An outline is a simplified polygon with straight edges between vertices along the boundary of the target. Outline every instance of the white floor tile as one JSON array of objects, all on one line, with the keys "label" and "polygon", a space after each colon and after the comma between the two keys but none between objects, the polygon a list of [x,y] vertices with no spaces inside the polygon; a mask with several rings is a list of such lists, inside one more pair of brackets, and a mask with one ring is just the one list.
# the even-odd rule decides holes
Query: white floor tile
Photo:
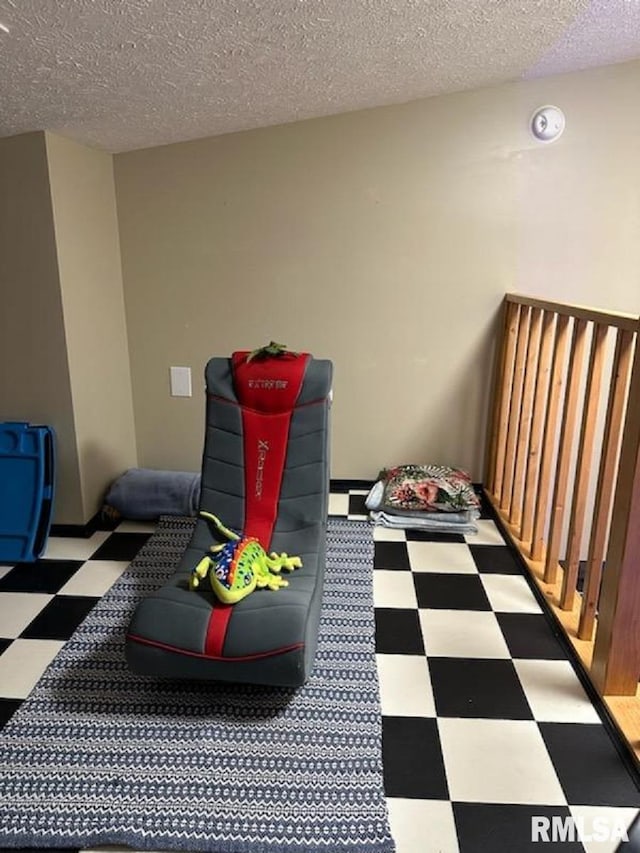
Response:
[{"label": "white floor tile", "polygon": [[451,803],[447,801],[389,798],[387,802],[391,831],[396,844],[396,853],[460,853]]},{"label": "white floor tile", "polygon": [[11,565],[3,566],[5,565],[0,565],[0,580],[4,577],[12,570],[13,566]]},{"label": "white floor tile", "polygon": [[438,725],[450,795],[452,801],[550,805],[565,805],[566,800],[537,725],[529,721],[439,718]]},{"label": "white floor tile", "polygon": [[514,660],[514,664],[529,704],[536,720],[543,722],[589,723],[600,723],[599,718],[584,690],[570,663],[562,660]]},{"label": "white floor tile", "polygon": [[576,828],[583,832],[583,845],[587,853],[615,853],[621,841],[626,840],[627,831],[638,813],[638,809],[590,806],[570,806],[570,812],[576,820]]},{"label": "white floor tile", "polygon": [[17,639],[10,645],[0,657],[0,694],[2,698],[22,699],[26,698],[42,675],[49,664],[64,645],[63,641]]},{"label": "white floor tile", "polygon": [[515,575],[483,574],[481,579],[493,610],[499,612],[540,613],[541,609],[531,591],[525,578]]},{"label": "white floor tile", "polygon": [[407,546],[412,571],[424,572],[477,574],[478,571],[470,551],[466,544],[458,543],[426,542],[412,542],[407,542]]},{"label": "white floor tile", "polygon": [[156,530],[157,524],[152,521],[147,522],[126,520],[117,525],[116,532],[121,533],[152,533]]},{"label": "white floor tile", "polygon": [[404,542],[406,539],[406,534],[404,529],[397,529],[387,528],[380,526],[373,526],[373,535],[374,541],[379,541],[383,542],[388,541],[399,541]]},{"label": "white floor tile", "polygon": [[0,636],[6,638],[17,638],[52,599],[53,595],[38,593],[6,592],[0,592]]},{"label": "white floor tile", "polygon": [[43,557],[49,559],[72,560],[88,560],[93,554],[104,542],[111,533],[107,531],[99,531],[87,538],[59,537],[50,537],[45,551]]},{"label": "white floor tile", "polygon": [[465,541],[470,544],[497,545],[505,545],[504,539],[493,521],[489,519],[482,519],[476,522],[478,529],[478,534],[465,534]]},{"label": "white floor tile", "polygon": [[331,515],[347,516],[349,508],[349,494],[331,493],[329,497],[328,513]]},{"label": "white floor tile", "polygon": [[374,606],[384,608],[404,608],[417,609],[417,602],[412,573],[407,571],[397,571],[381,569],[376,569],[373,574]]},{"label": "white floor tile", "polygon": [[487,612],[444,610],[433,610],[420,610],[419,615],[426,654],[431,657],[481,658],[510,659],[510,654],[494,613]]},{"label": "white floor tile", "polygon": [[436,712],[427,661],[424,656],[377,654],[376,658],[380,687],[382,714],[386,716],[401,716],[436,717]]},{"label": "white floor tile", "polygon": [[95,597],[104,595],[127,568],[130,563],[123,561],[90,560],[85,562],[61,589],[60,594],[66,595],[91,596]]}]

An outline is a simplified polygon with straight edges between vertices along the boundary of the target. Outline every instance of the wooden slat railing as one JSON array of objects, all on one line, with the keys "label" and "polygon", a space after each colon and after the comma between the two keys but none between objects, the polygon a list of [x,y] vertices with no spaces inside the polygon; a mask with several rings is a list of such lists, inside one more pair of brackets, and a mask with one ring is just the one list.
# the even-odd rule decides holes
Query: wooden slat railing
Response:
[{"label": "wooden slat railing", "polygon": [[[604,695],[638,696],[638,725],[640,721],[640,458],[640,318],[510,294],[505,301],[487,458],[486,492],[583,660],[597,689]],[[640,756],[640,727],[637,748]]]}]

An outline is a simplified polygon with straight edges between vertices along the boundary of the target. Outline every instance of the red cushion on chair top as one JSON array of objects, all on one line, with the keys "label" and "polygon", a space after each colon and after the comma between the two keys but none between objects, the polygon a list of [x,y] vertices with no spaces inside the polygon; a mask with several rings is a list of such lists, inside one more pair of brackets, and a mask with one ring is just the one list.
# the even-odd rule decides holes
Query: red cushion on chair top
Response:
[{"label": "red cushion on chair top", "polygon": [[232,354],[232,366],[235,390],[240,406],[265,414],[276,414],[293,411],[304,379],[306,366],[310,357],[308,353],[285,353],[278,357],[258,358],[247,361],[248,351],[240,351]]}]

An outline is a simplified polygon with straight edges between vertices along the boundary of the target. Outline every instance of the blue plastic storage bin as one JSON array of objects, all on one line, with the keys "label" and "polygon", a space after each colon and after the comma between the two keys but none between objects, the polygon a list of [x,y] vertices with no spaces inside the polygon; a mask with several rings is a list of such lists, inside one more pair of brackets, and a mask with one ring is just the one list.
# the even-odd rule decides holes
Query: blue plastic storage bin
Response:
[{"label": "blue plastic storage bin", "polygon": [[22,422],[0,422],[0,563],[35,561],[45,549],[51,521],[54,493],[54,434],[52,428],[45,426],[35,426]]}]

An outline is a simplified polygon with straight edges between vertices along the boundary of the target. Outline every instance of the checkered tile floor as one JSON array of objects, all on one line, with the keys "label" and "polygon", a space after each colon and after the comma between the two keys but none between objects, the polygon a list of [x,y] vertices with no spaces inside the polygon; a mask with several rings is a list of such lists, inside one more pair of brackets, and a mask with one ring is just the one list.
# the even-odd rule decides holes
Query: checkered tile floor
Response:
[{"label": "checkered tile floor", "polygon": [[[484,515],[475,536],[441,535],[374,529],[375,551],[374,590],[377,658],[382,702],[384,776],[392,829],[399,853],[480,853],[552,850],[610,853],[618,848],[618,841],[531,842],[531,816],[581,818],[586,832],[594,835],[592,820],[605,817],[611,825],[630,825],[640,810],[640,791],[581,685],[563,647],[540,608],[518,564],[489,515]],[[86,539],[51,538],[41,562],[0,568],[0,724],[8,719],[91,608],[127,567],[154,527],[127,522]],[[364,491],[332,493],[329,513],[356,519],[365,518]]]}]

